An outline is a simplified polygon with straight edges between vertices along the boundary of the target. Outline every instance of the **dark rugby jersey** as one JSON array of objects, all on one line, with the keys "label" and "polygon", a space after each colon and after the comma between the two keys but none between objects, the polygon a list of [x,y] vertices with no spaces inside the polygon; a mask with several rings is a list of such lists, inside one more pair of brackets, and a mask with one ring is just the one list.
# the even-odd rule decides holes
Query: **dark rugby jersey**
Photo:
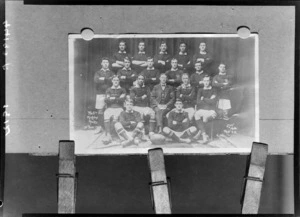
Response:
[{"label": "dark rugby jersey", "polygon": [[[149,87],[151,92],[154,86],[155,85],[159,83],[159,78],[160,74],[159,70],[158,70],[153,67],[154,68],[149,69],[149,68],[144,69],[141,73],[141,75],[143,75],[145,79],[144,82],[145,80],[145,85]],[[154,78],[157,80],[152,80],[152,78]]]},{"label": "dark rugby jersey", "polygon": [[[206,110],[215,110],[216,106],[217,98],[217,92],[214,88],[210,86],[211,87],[207,89],[201,88],[198,90],[197,99],[197,110],[201,109]],[[212,100],[211,97],[214,95],[215,96]],[[201,100],[201,98],[203,95],[203,100]]]},{"label": "dark rugby jersey", "polygon": [[[125,129],[129,131],[131,131],[135,129],[138,123],[142,121],[142,119],[140,113],[136,111],[132,110],[133,111],[122,111],[119,118],[120,122],[124,128]],[[130,123],[133,122],[135,123]]]},{"label": "dark rugby jersey", "polygon": [[[124,88],[121,88],[120,86],[116,88],[112,87],[111,87],[106,90],[106,96],[105,101],[106,103],[108,108],[121,108],[123,107],[124,99],[125,101],[125,96],[121,98],[120,96],[123,94],[126,95],[126,92]],[[109,98],[111,97],[116,97],[113,99]]]},{"label": "dark rugby jersey", "polygon": [[[147,62],[147,56],[145,52],[138,52],[138,53],[134,55],[132,61],[143,61]],[[132,63],[132,67],[138,72],[136,73],[139,73],[146,68],[148,67],[143,64],[145,66],[140,66],[142,65]]]},{"label": "dark rugby jersey", "polygon": [[[120,80],[120,86],[126,90],[128,93],[129,91],[129,90],[132,86],[134,81],[136,80],[137,76],[137,75],[136,71],[132,70],[131,68],[127,69],[124,66],[124,68],[119,70],[117,74]],[[121,76],[126,76],[126,78],[124,79],[121,78]]]},{"label": "dark rugby jersey", "polygon": [[[222,74],[218,73],[220,74],[214,76],[212,83],[212,86],[217,88],[218,92],[218,95],[220,99],[229,99],[229,89],[230,89],[232,84],[232,80],[233,76],[229,74]],[[224,81],[225,83],[227,80],[228,85],[224,85]]]},{"label": "dark rugby jersey", "polygon": [[196,96],[196,92],[194,87],[190,85],[185,86],[183,84],[179,86],[176,91],[176,98],[180,98],[181,99],[183,103],[183,107],[186,108],[190,108],[190,107],[194,108],[195,106]]},{"label": "dark rugby jersey", "polygon": [[139,52],[133,56],[132,60],[143,61],[147,61],[147,56],[145,52]]},{"label": "dark rugby jersey", "polygon": [[[167,84],[172,86],[176,88],[177,87],[181,84],[182,80],[181,79],[183,72],[183,71],[177,68],[176,70],[171,70],[173,69],[168,70],[165,74],[167,75],[168,80],[167,80]],[[176,81],[172,82],[168,81],[169,79],[173,79]]]},{"label": "dark rugby jersey", "polygon": [[[150,99],[151,95],[149,87],[145,86],[145,85],[141,87],[137,85],[133,87],[132,87],[130,91],[130,95],[133,100],[135,106],[145,107],[149,107],[150,105]],[[142,99],[142,95],[143,97],[144,95],[148,96],[144,99]]]},{"label": "dark rugby jersey", "polygon": [[206,54],[204,54],[198,53],[193,56],[193,65],[195,65],[195,62],[196,64],[198,58],[203,58],[204,60],[205,61],[200,63],[202,63],[201,65],[203,69],[206,69],[210,64],[213,60],[212,56],[208,53],[206,51]]},{"label": "dark rugby jersey", "polygon": [[203,78],[208,74],[206,73],[202,70],[203,71],[199,71],[202,73],[197,72],[193,73],[190,78],[190,81],[191,85],[198,89],[201,88],[205,87],[204,86],[204,84],[199,84],[200,81],[203,81]]},{"label": "dark rugby jersey", "polygon": [[[105,70],[101,69],[96,72],[95,73],[94,77],[94,81],[96,84],[97,95],[98,94],[105,94],[105,93],[107,89],[108,88],[112,86],[112,84],[111,80],[114,74],[112,71],[108,70]],[[104,80],[99,79],[101,78],[104,78]]]},{"label": "dark rugby jersey", "polygon": [[[189,128],[190,122],[189,123],[188,113],[182,110],[181,112],[180,112],[175,109],[171,111],[170,110],[168,117],[168,127],[175,131],[180,132],[181,132]],[[182,121],[186,119],[188,121],[184,122]],[[172,122],[174,121],[178,122],[175,124]]]},{"label": "dark rugby jersey", "polygon": [[192,59],[190,55],[186,52],[182,53],[180,52],[173,57],[176,59],[177,59],[178,63],[179,64],[184,66],[180,67],[182,66],[177,66],[181,69],[185,69],[191,65],[192,61]]},{"label": "dark rugby jersey", "polygon": [[112,57],[112,62],[120,61],[124,61],[124,58],[127,57],[128,57],[131,61],[132,57],[129,53],[125,52],[127,51],[123,52],[119,51],[115,53],[114,53]]},{"label": "dark rugby jersey", "polygon": [[162,64],[158,63],[158,59],[159,60],[165,61],[166,65],[165,63],[164,68],[170,68],[171,55],[170,55],[166,52],[162,53],[164,52],[159,52],[159,54],[156,54],[154,57],[154,63],[158,65],[162,65],[163,66]]}]

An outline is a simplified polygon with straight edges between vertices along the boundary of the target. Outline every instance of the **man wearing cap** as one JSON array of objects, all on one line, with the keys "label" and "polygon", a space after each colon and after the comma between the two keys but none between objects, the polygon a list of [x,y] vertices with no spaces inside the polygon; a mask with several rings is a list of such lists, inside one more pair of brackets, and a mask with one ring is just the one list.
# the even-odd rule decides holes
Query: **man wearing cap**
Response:
[{"label": "man wearing cap", "polygon": [[163,132],[165,136],[171,138],[173,141],[187,143],[191,143],[191,139],[189,139],[195,135],[197,131],[196,127],[192,126],[190,126],[190,122],[189,120],[188,113],[183,110],[183,103],[181,99],[178,98],[176,99],[175,108],[169,113],[168,118],[168,126],[167,126],[163,128]]}]

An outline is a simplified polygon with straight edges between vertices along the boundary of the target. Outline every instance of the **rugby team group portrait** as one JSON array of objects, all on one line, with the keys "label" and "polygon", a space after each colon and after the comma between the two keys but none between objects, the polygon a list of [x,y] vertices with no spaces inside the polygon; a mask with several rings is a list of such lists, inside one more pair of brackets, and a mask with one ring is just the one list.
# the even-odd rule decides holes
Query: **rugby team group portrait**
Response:
[{"label": "rugby team group portrait", "polygon": [[[151,146],[183,144],[193,147],[208,147],[212,141],[221,141],[239,134],[250,137],[254,136],[254,76],[254,46],[247,45],[247,49],[241,48],[242,39],[234,39],[235,46],[228,45],[227,40],[222,38],[214,41],[210,38],[115,38],[109,39],[109,43],[102,42],[100,48],[101,54],[93,57],[93,66],[88,68],[88,72],[83,72],[76,68],[80,74],[77,81],[84,80],[80,87],[85,93],[81,95],[81,101],[77,100],[77,105],[84,103],[81,109],[77,109],[79,116],[75,129],[82,132],[86,131],[93,132],[88,134],[93,138],[93,144],[99,147],[138,147],[144,144]],[[83,61],[85,66],[90,59],[91,51]],[[240,73],[237,69],[248,67],[248,72]],[[87,113],[93,111],[93,123]],[[218,52],[222,49],[222,44],[227,44],[225,51]],[[228,47],[232,47],[233,51],[229,51]],[[75,102],[77,97],[75,87]],[[234,57],[229,55],[234,52]]]}]

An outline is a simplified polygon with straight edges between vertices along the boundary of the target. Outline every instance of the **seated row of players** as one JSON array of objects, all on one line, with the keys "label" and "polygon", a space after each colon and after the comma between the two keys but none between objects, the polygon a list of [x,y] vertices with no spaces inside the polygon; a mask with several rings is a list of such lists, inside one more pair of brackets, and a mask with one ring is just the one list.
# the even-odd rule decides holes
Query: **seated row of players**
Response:
[{"label": "seated row of players", "polygon": [[[208,141],[208,135],[206,134],[204,124],[210,120],[216,118],[218,112],[226,120],[228,111],[231,107],[227,89],[231,86],[231,76],[227,75],[224,64],[220,64],[219,69],[219,74],[213,78],[213,85],[211,85],[211,78],[201,70],[201,63],[197,62],[195,65],[196,72],[191,77],[186,73],[180,73],[180,77],[170,77],[170,73],[178,70],[171,70],[161,74],[156,75],[151,78],[152,73],[147,74],[145,71],[137,75],[135,73],[123,74],[130,66],[130,61],[125,58],[125,67],[119,71],[117,75],[110,71],[108,67],[109,63],[107,59],[102,59],[102,69],[95,73],[94,81],[98,84],[97,86],[98,92],[96,102],[96,108],[99,112],[99,118],[100,124],[104,123],[106,134],[105,142],[108,143],[112,141],[110,130],[111,128],[111,120],[120,138],[124,140],[124,146],[135,139],[135,143],[139,143],[144,131],[144,123],[149,122],[149,136],[155,133],[162,134],[171,138],[176,141],[191,143],[191,138],[195,140],[199,139],[201,135],[204,142]],[[153,70],[153,58],[148,58],[148,68]],[[163,117],[168,116],[168,122],[167,126],[163,126]],[[172,67],[176,66],[177,62],[173,58],[172,63]],[[126,98],[125,111],[122,109]],[[194,120],[196,124],[196,128],[192,126]],[[133,131],[133,135],[128,134],[129,131]],[[159,84],[155,84],[158,80]],[[175,110],[173,108],[175,102]],[[194,81],[191,84],[190,80]]]},{"label": "seated row of players", "polygon": [[[206,43],[202,41],[199,45],[199,53],[191,55],[187,52],[187,44],[184,42],[180,42],[179,47],[179,51],[176,55],[172,56],[167,52],[167,45],[165,41],[162,41],[159,48],[159,53],[154,56],[153,59],[154,63],[154,67],[161,72],[165,72],[171,68],[171,61],[173,58],[177,60],[178,64],[178,69],[188,73],[191,73],[196,62],[202,62],[202,68],[205,69],[211,64],[213,60],[211,55],[206,51]],[[124,61],[125,58],[128,58],[132,63],[133,68],[138,74],[148,67],[147,58],[148,56],[145,51],[145,41],[140,41],[138,45],[138,53],[133,56],[126,52],[126,45],[125,41],[119,41],[119,52],[114,53],[110,61],[112,62],[112,70],[116,72],[121,69],[127,64]]]}]

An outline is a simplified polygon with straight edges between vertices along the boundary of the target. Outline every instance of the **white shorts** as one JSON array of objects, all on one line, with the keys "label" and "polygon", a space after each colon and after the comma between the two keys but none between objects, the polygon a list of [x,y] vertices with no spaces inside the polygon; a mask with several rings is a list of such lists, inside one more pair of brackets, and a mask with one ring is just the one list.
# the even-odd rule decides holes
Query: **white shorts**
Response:
[{"label": "white shorts", "polygon": [[188,113],[188,116],[191,121],[194,116],[195,114],[195,109],[191,107],[189,108],[182,109]]},{"label": "white shorts", "polygon": [[103,94],[99,94],[97,95],[96,96],[96,101],[95,108],[98,109],[104,109],[105,105],[105,95]]},{"label": "white shorts", "polygon": [[205,121],[205,122],[209,120],[207,119],[213,119],[217,115],[215,111],[213,110],[205,110],[201,109],[195,112],[195,120],[198,120],[202,118],[200,117],[203,117],[203,121]]},{"label": "white shorts", "polygon": [[155,113],[153,109],[149,107],[143,107],[137,106],[133,106],[133,110],[134,110],[140,113],[142,117],[150,115],[151,118],[155,118]]},{"label": "white shorts", "polygon": [[107,108],[104,112],[104,120],[110,120],[110,119],[112,116],[114,120],[117,120],[118,119],[120,115],[123,110],[122,108]]},{"label": "white shorts", "polygon": [[222,110],[226,110],[231,109],[231,103],[229,99],[219,99],[217,108],[221,109]]}]

